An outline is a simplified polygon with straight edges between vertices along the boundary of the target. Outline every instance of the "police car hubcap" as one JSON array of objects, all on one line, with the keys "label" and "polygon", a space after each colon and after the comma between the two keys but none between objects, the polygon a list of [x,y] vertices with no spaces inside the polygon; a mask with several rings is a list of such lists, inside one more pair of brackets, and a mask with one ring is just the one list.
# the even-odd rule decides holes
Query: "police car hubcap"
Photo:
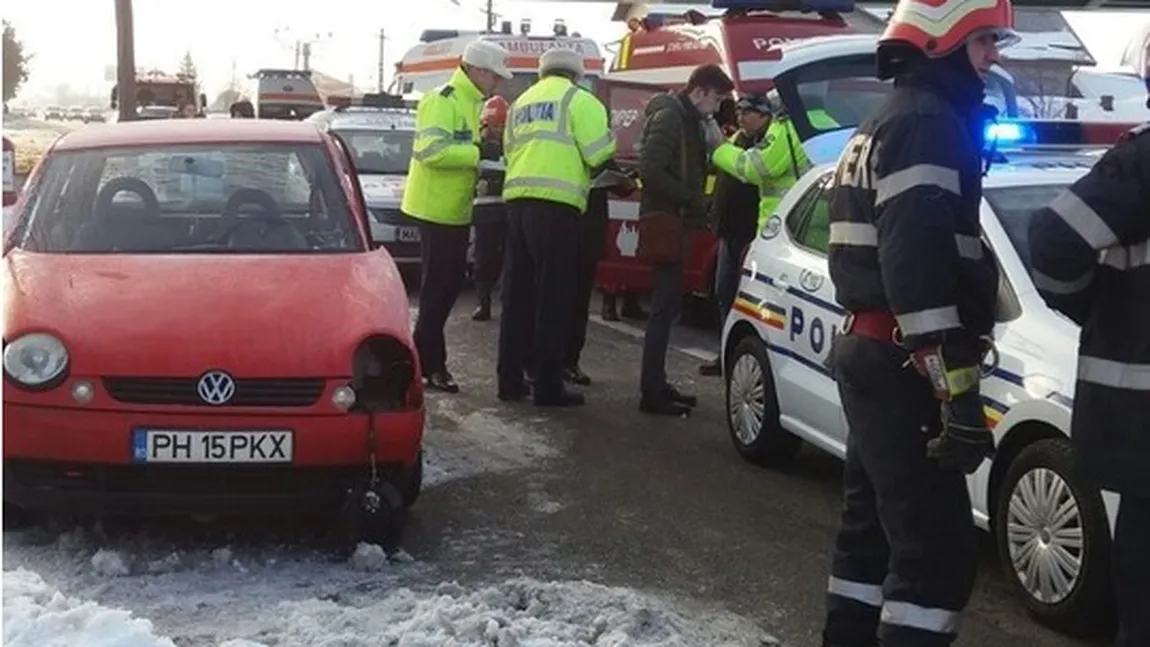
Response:
[{"label": "police car hubcap", "polygon": [[1018,481],[1011,495],[1007,520],[1007,536],[1011,559],[1018,579],[1034,598],[1045,604],[1057,604],[1066,599],[1074,589],[1080,575],[1085,554],[1083,524],[1076,498],[1065,480],[1052,470],[1039,467],[1028,472]]},{"label": "police car hubcap", "polygon": [[739,357],[731,371],[730,386],[728,399],[730,421],[739,441],[745,445],[753,443],[760,433],[764,416],[765,402],[765,387],[762,370],[756,358],[750,354]]}]

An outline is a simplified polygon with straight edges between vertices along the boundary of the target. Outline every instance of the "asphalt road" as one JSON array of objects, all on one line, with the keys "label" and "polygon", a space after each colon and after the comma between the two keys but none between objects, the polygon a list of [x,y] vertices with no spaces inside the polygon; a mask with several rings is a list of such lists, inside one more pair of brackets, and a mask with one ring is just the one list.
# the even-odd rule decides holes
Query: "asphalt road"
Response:
[{"label": "asphalt road", "polygon": [[[431,431],[438,443],[465,449],[470,444],[511,455],[521,450],[538,454],[517,469],[454,480],[428,490],[415,509],[405,546],[419,559],[442,563],[455,578],[482,580],[494,571],[525,572],[539,578],[589,578],[604,584],[656,589],[711,602],[751,619],[786,645],[818,647],[831,545],[839,511],[841,463],[806,447],[796,465],[785,473],[753,467],[740,460],[730,445],[724,420],[721,380],[697,377],[697,357],[718,346],[715,334],[680,328],[668,366],[673,380],[700,397],[700,406],[689,420],[651,417],[638,412],[639,329],[623,324],[592,323],[583,367],[596,381],[586,391],[589,405],[575,410],[539,410],[528,403],[504,404],[495,399],[494,368],[498,322],[476,323],[468,319],[473,297],[465,293],[448,327],[449,363],[463,391],[457,395],[430,395]],[[986,536],[977,591],[957,645],[988,647],[1064,647],[1089,645],[1042,629],[1011,599]],[[541,438],[546,449],[533,449],[527,438]]]}]

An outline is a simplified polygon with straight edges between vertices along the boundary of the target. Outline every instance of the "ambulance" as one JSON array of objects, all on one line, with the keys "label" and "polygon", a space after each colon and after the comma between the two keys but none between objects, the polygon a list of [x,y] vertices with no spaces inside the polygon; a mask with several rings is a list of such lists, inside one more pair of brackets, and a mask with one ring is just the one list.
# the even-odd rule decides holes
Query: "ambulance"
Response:
[{"label": "ambulance", "polygon": [[521,22],[519,34],[513,34],[511,21],[504,21],[500,32],[465,31],[437,29],[423,31],[419,44],[410,49],[398,63],[391,91],[405,97],[416,97],[446,83],[459,65],[465,48],[471,43],[481,39],[495,43],[508,52],[507,65],[514,78],[501,82],[498,94],[511,102],[538,79],[539,58],[544,52],[556,48],[567,48],[582,55],[586,76],[582,84],[589,89],[594,89],[596,81],[602,77],[606,60],[594,40],[582,37],[577,33],[569,35],[563,20],[557,20],[550,35],[531,35],[530,20]]},{"label": "ambulance", "polygon": [[282,69],[263,68],[249,77],[255,81],[256,99],[254,105],[256,117],[260,119],[303,120],[315,113],[324,110],[326,106],[316,86],[312,80],[310,70]]},{"label": "ambulance", "polygon": [[[736,94],[774,92],[793,120],[809,157],[816,163],[836,160],[846,134],[889,94],[891,84],[875,79],[875,49],[886,22],[876,14],[855,8],[853,0],[714,0],[709,6],[693,7],[678,15],[663,13],[632,14],[622,3],[615,17],[628,23],[613,60],[596,91],[609,109],[618,144],[617,160],[624,166],[637,166],[644,107],[654,93],[683,87],[692,70],[703,63],[723,66],[736,85]],[[650,266],[637,258],[639,193],[610,201],[610,221],[604,259],[598,267],[597,284],[605,293],[646,293],[650,285]],[[685,302],[684,319],[708,326],[718,320],[712,288],[719,241],[707,231],[693,233],[684,270],[684,292],[692,297]],[[1017,115],[1018,108],[1012,78],[999,67],[989,82],[988,99],[1004,115]],[[824,109],[841,128],[831,130],[816,128],[806,117],[808,109]],[[713,176],[707,190],[713,189]]]}]

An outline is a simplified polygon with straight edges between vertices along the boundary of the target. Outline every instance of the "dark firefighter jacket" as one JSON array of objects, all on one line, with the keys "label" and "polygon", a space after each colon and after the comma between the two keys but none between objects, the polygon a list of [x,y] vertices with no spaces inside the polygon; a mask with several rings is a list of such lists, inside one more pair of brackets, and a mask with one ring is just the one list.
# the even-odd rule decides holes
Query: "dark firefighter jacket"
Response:
[{"label": "dark firefighter jacket", "polygon": [[[719,237],[730,240],[749,241],[754,239],[759,217],[759,189],[753,185],[744,183],[726,172],[719,171],[715,187],[711,210],[711,219],[717,223],[716,232]],[[750,134],[740,130],[735,134],[733,143],[741,149],[752,149],[762,138],[764,133]]]},{"label": "dark firefighter jacket", "polygon": [[1150,124],[1133,131],[1101,158],[1090,172],[1032,219],[1029,231],[1033,281],[1046,302],[1082,326],[1071,432],[1082,466],[1101,488],[1135,496],[1150,497]]},{"label": "dark firefighter jacket", "polygon": [[[484,162],[481,161],[477,180],[476,193],[473,203],[472,219],[474,224],[485,224],[489,222],[499,222],[505,220],[506,216],[505,204],[502,195],[505,178],[505,171],[483,168]],[[498,146],[502,149],[502,139],[497,139]]]},{"label": "dark firefighter jacket", "polygon": [[999,275],[990,251],[980,240],[979,208],[981,197],[982,83],[970,68],[968,74],[943,60],[924,62],[895,78],[895,89],[884,105],[860,125],[835,170],[830,207],[829,269],[839,303],[848,311],[877,310],[893,312],[908,350],[940,344],[949,365],[973,366],[982,356],[978,338],[992,332]]}]

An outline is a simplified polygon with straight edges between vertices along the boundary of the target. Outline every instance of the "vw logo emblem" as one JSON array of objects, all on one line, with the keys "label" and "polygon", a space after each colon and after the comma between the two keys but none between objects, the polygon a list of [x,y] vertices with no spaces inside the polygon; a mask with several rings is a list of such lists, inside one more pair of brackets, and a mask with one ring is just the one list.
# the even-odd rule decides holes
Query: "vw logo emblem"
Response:
[{"label": "vw logo emblem", "polygon": [[205,403],[213,405],[221,405],[226,403],[234,396],[236,387],[234,379],[227,373],[220,371],[209,371],[200,378],[197,385],[198,394]]}]

